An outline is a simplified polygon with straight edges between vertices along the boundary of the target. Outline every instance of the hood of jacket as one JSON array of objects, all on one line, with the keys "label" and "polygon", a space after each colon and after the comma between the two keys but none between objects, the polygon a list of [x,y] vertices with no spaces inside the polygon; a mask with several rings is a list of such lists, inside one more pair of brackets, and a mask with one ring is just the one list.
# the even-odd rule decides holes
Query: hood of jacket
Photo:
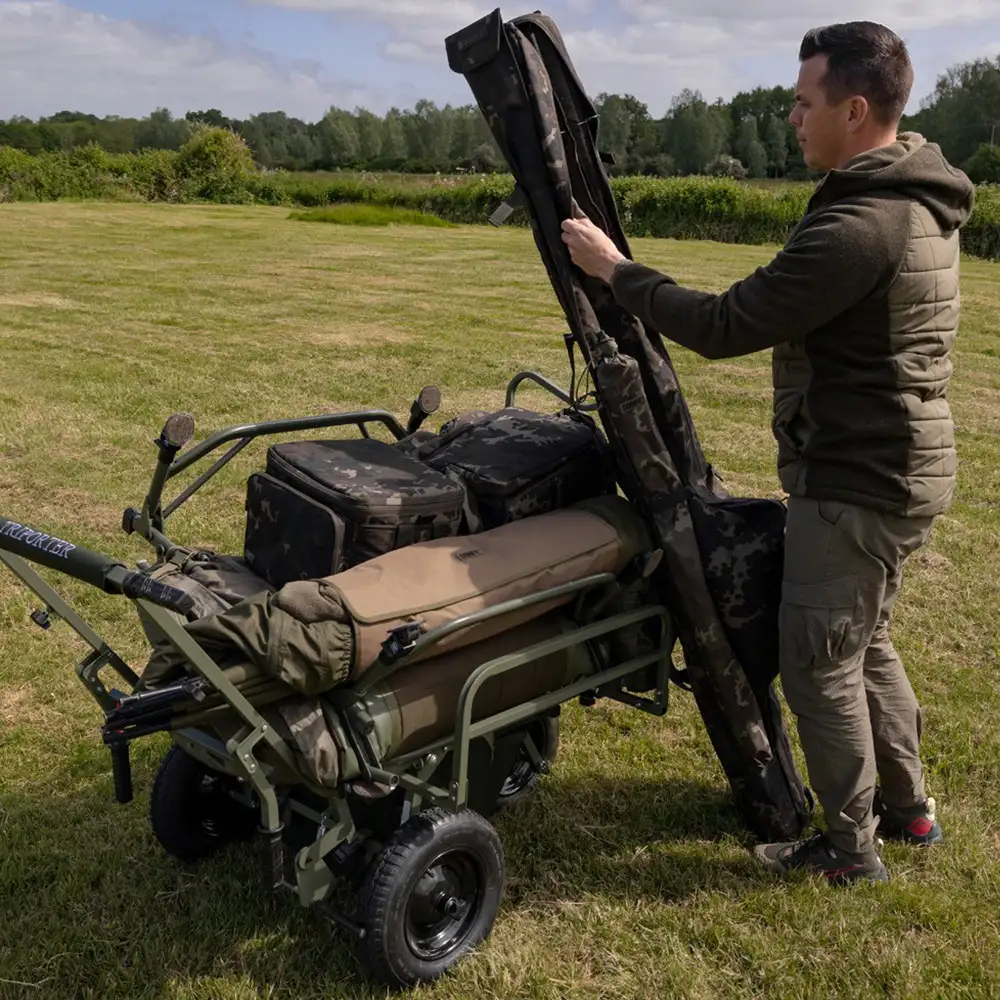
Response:
[{"label": "hood of jacket", "polygon": [[848,197],[888,190],[894,190],[923,204],[935,215],[944,231],[952,231],[961,227],[971,215],[975,202],[975,187],[964,172],[952,166],[944,157],[938,145],[913,132],[902,132],[892,144],[866,151],[853,158],[844,167],[829,171],[815,191],[810,202],[810,210]]}]

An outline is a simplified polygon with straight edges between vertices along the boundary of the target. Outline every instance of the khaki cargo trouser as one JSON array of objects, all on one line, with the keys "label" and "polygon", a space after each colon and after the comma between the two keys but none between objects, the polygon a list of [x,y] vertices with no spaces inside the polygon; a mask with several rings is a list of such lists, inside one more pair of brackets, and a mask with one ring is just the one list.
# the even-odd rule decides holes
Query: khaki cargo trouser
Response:
[{"label": "khaki cargo trouser", "polygon": [[922,713],[889,635],[889,621],[901,586],[903,561],[927,540],[934,518],[901,518],[851,504],[791,497],[788,502],[783,589],[780,617],[780,672],[786,700],[795,715],[811,785],[823,809],[832,843],[843,851],[860,852],[871,848],[876,825],[871,809],[877,775],[884,804],[895,809],[915,806],[924,799],[924,774],[919,752]]}]

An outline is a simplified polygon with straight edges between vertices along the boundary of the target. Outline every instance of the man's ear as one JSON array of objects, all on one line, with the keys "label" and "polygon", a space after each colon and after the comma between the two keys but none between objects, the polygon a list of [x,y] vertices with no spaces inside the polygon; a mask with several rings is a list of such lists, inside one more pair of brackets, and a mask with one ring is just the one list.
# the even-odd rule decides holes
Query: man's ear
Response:
[{"label": "man's ear", "polygon": [[847,117],[846,121],[849,131],[856,132],[868,121],[870,113],[870,107],[866,99],[860,95],[855,95],[848,100],[847,105]]}]

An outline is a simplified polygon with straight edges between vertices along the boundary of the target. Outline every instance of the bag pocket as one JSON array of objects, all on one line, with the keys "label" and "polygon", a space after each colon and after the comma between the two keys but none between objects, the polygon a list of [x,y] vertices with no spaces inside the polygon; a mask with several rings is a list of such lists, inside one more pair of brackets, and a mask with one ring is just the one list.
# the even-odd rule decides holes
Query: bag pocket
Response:
[{"label": "bag pocket", "polygon": [[244,557],[253,571],[278,589],[290,581],[322,578],[337,573],[343,568],[345,525],[343,520],[325,505],[266,474],[255,473],[248,477]]}]

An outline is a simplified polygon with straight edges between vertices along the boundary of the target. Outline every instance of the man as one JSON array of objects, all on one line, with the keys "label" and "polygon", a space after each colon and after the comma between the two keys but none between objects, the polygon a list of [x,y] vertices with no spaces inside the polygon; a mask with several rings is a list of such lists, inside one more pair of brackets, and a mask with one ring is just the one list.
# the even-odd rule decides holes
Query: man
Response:
[{"label": "man", "polygon": [[934,518],[949,506],[954,490],[956,463],[953,425],[946,396],[959,315],[959,229],[972,213],[974,189],[966,176],[946,163],[939,148],[915,133],[896,133],[914,78],[906,46],[891,30],[869,22],[851,22],[810,31],[801,43],[796,99],[791,116],[807,165],[826,172],[798,226],[776,258],[718,296],[680,287],[669,277],[623,258],[605,234],[586,219],[565,221],[563,238],[579,268],[608,282],[618,303],[651,327],[706,358],[727,358],[773,347],[774,431],[781,484],[789,497],[780,624],[780,674],[786,698],[796,718],[810,781],[825,813],[827,831],[798,844],[761,845],[756,853],[772,871],[804,869],[836,882],[888,879],[874,831],[926,846],[941,839],[919,754],[921,711],[887,631],[906,558],[927,540]]}]

